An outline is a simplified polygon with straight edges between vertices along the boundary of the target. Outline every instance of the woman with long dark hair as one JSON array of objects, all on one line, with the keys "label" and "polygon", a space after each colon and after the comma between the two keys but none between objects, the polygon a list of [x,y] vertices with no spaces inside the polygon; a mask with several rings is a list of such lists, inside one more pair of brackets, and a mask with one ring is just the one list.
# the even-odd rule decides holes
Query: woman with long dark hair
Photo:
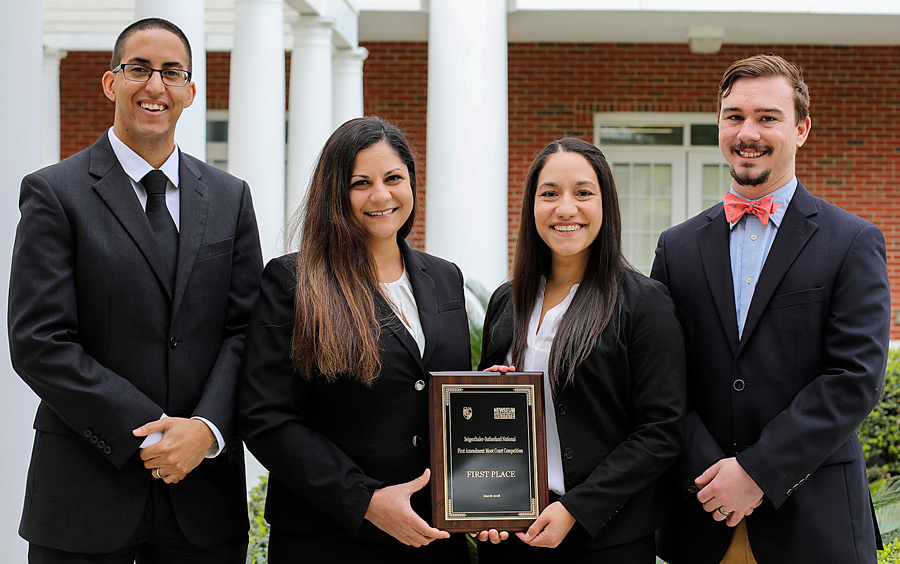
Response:
[{"label": "woman with long dark hair", "polygon": [[[482,368],[506,371],[508,366],[545,373],[545,412],[551,502],[527,531],[509,539],[494,530],[481,533],[480,555],[483,562],[536,562],[543,561],[651,564],[655,561],[654,531],[665,513],[658,480],[680,454],[685,406],[685,362],[682,334],[665,287],[630,268],[621,251],[621,222],[616,189],[610,167],[599,149],[581,140],[566,137],[550,144],[536,157],[527,174],[521,220],[511,282],[500,287],[492,297],[485,317]],[[551,553],[536,547],[555,548]]]},{"label": "woman with long dark hair", "polygon": [[429,370],[466,370],[469,365],[469,341],[461,271],[451,263],[411,249],[403,242],[413,226],[416,209],[416,169],[411,149],[398,128],[374,116],[349,121],[338,128],[326,142],[318,161],[301,216],[299,252],[271,260],[263,273],[260,296],[247,334],[239,399],[240,431],[249,449],[270,472],[265,514],[270,526],[269,563],[300,561],[417,562],[466,561],[465,541],[429,526],[427,383]]}]

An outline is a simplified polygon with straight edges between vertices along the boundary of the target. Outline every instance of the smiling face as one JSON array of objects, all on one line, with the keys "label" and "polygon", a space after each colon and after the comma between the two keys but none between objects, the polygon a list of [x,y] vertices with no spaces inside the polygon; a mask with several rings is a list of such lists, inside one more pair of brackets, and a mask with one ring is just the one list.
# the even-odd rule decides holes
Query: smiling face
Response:
[{"label": "smiling face", "polygon": [[535,226],[539,235],[551,250],[551,258],[554,263],[575,260],[587,264],[591,247],[600,232],[603,218],[602,198],[597,174],[587,159],[577,152],[556,152],[548,158],[538,176],[534,205]]},{"label": "smiling face", "polygon": [[[170,154],[174,147],[175,126],[183,110],[192,104],[196,89],[192,82],[182,87],[165,86],[158,72],[154,73],[148,82],[136,82],[125,79],[123,71],[113,73],[107,70],[102,79],[105,96],[116,103],[114,126],[116,136],[151,164],[157,166],[153,161],[161,153]],[[121,63],[139,63],[155,69],[187,69],[187,54],[183,43],[175,34],[163,29],[149,29],[136,32],[127,39]]]},{"label": "smiling face", "polygon": [[728,96],[722,98],[718,124],[720,150],[730,166],[735,188],[741,195],[751,199],[758,199],[786,184],[795,175],[795,158],[798,148],[802,146],[808,136],[811,122],[809,116],[797,123],[792,89],[787,79],[779,76],[757,78],[741,78],[735,81]]},{"label": "smiling face", "polygon": [[358,152],[355,159],[350,181],[349,199],[353,217],[366,233],[370,248],[382,244],[396,244],[397,234],[409,217],[413,209],[413,196],[408,169],[399,156],[386,142],[382,141]]}]

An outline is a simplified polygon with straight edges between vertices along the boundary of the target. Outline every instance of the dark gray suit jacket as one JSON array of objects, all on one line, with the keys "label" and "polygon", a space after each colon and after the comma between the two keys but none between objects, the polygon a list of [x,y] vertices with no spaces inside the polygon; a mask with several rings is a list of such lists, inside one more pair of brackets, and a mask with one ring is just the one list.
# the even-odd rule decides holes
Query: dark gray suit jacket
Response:
[{"label": "dark gray suit jacket", "polygon": [[[862,451],[855,430],[879,399],[886,361],[890,316],[890,294],[883,235],[875,225],[815,197],[799,183],[759,277],[741,339],[738,334],[729,249],[729,230],[721,203],[660,235],[652,276],[668,286],[686,337],[689,412],[678,486],[683,491],[713,462],[733,455],[764,492],[764,503],[746,520],[751,547],[759,564],[816,562],[873,563],[878,535],[873,520]],[[677,518],[660,535],[660,555],[672,564],[713,564],[722,560],[733,531],[711,519],[692,494],[684,495]]]},{"label": "dark gray suit jacket", "polygon": [[109,552],[123,545],[135,531],[148,497],[152,478],[138,456],[142,439],[132,436],[131,430],[164,414],[177,417],[201,416],[213,422],[224,436],[228,450],[213,459],[206,459],[180,483],[167,486],[181,527],[188,539],[202,546],[246,535],[247,521],[242,449],[237,440],[234,412],[238,369],[250,312],[258,291],[261,257],[256,221],[247,184],[188,155],[180,154],[180,230],[178,266],[174,288],[168,286],[153,231],[105,133],[94,145],[57,164],[24,177],[20,197],[21,220],[17,232],[11,272],[8,321],[11,356],[15,370],[41,399],[34,423],[36,432],[20,534],[32,543],[74,552]]}]

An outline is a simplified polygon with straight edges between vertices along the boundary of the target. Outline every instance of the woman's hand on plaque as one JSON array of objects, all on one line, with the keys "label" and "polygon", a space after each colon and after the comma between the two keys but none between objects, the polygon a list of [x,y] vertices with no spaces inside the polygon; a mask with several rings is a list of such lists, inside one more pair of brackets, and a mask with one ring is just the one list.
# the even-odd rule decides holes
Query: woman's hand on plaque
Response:
[{"label": "woman's hand on plaque", "polygon": [[416,547],[424,546],[437,539],[449,538],[449,533],[432,527],[411,509],[410,500],[411,495],[427,485],[430,477],[430,469],[426,469],[421,476],[409,482],[386,487],[375,490],[364,517],[380,529],[404,544]]},{"label": "woman's hand on plaque", "polygon": [[498,365],[494,365],[490,367],[485,369],[484,371],[505,373],[506,372],[514,372],[516,367],[512,366]]}]

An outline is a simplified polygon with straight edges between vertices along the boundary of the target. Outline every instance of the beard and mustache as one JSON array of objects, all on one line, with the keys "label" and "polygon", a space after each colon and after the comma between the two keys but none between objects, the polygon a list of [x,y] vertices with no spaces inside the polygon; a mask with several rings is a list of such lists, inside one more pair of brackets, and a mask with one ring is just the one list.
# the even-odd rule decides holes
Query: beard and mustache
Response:
[{"label": "beard and mustache", "polygon": [[[729,168],[732,177],[739,185],[746,186],[756,186],[761,185],[767,182],[772,172],[770,168],[765,169],[755,174],[748,172],[744,173],[737,171],[733,166]],[[765,146],[741,144],[731,146],[732,152],[758,152],[772,154],[773,148],[769,146]]]}]

